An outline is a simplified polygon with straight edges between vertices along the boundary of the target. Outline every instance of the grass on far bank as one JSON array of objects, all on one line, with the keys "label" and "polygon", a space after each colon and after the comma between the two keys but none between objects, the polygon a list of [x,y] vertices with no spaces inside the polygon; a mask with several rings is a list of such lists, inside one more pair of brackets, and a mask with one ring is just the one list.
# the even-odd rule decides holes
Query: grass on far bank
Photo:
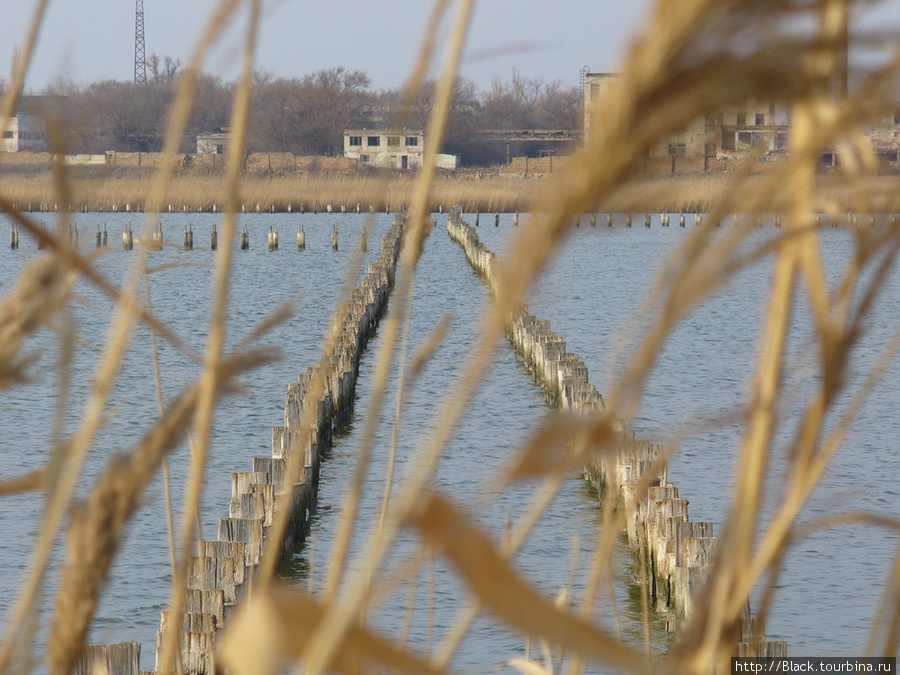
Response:
[{"label": "grass on far bank", "polygon": [[[417,173],[308,173],[288,174],[248,173],[241,189],[246,211],[323,210],[330,204],[336,210],[400,208],[409,204]],[[752,194],[764,176],[763,169],[736,183],[734,173],[687,174],[637,177],[596,205],[595,212],[706,212],[736,189]],[[466,212],[528,212],[541,191],[552,190],[557,174],[511,174],[493,168],[444,172],[435,178],[431,209],[447,211],[453,204],[460,204]],[[90,166],[71,168],[71,210],[78,211],[143,210],[156,169]],[[900,175],[872,176],[864,189],[845,187],[838,171],[819,173],[819,212],[836,214],[852,212],[892,213],[900,209]],[[25,164],[25,170],[10,164],[0,164],[0,192],[20,209],[58,209],[58,198],[51,168]],[[176,174],[166,201],[173,211],[221,211],[226,197],[223,176],[217,172],[184,172]]]}]

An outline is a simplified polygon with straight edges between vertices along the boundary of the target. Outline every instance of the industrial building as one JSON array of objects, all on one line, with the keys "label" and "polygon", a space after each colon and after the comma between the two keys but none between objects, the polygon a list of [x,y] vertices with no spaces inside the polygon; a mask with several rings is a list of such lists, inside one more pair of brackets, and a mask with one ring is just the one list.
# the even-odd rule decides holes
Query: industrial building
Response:
[{"label": "industrial building", "polygon": [[369,130],[345,130],[343,140],[344,156],[379,168],[410,169],[419,167],[423,163],[425,144],[425,135],[423,131]]},{"label": "industrial building", "polygon": [[[695,120],[648,149],[645,156],[645,168],[651,172],[668,171],[673,173],[679,171],[709,170],[715,164],[753,152],[764,153],[785,147],[788,125],[777,123],[774,104],[749,101],[745,106],[725,108]],[[585,72],[583,88],[585,140],[590,141],[593,124],[603,124],[602,119],[593,119],[595,106],[606,96],[614,94],[619,78],[618,73],[599,73]]]},{"label": "industrial building", "polygon": [[48,151],[46,132],[40,118],[31,114],[20,112],[7,120],[0,143],[0,151],[12,153],[23,152],[32,152],[39,153]]}]

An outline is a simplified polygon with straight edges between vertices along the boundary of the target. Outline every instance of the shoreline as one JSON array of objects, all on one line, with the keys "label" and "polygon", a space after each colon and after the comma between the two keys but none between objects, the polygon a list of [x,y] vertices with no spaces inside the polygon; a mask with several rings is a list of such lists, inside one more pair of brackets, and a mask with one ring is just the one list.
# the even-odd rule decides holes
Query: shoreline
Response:
[{"label": "shoreline", "polygon": [[[242,185],[241,212],[255,213],[399,211],[409,204],[417,173],[382,174],[371,172],[310,172],[287,174],[246,173]],[[68,168],[66,190],[71,196],[67,208],[59,203],[59,188],[50,165],[0,163],[0,209],[27,212],[143,212],[156,172],[154,168],[100,166]],[[763,179],[762,173],[749,176],[730,173],[636,176],[604,203],[596,204],[595,213],[704,213],[727,194],[756,190]],[[562,172],[529,175],[494,169],[441,172],[433,180],[431,212],[445,212],[458,203],[464,212],[501,213],[528,212],[543,190],[550,190]],[[867,178],[863,192],[836,173],[821,173],[817,212],[843,214],[852,211],[863,213],[891,213],[900,210],[900,176],[880,175]],[[160,213],[224,211],[224,177],[218,172],[176,171]],[[783,211],[775,199],[765,211],[776,213]]]}]

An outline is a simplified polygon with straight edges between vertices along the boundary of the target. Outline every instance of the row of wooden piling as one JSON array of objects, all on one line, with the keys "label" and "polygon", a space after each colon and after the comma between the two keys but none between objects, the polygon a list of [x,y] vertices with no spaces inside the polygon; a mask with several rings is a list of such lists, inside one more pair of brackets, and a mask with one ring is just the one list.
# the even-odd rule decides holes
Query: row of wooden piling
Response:
[{"label": "row of wooden piling", "polygon": [[[328,203],[321,205],[316,202],[287,202],[275,204],[240,204],[240,213],[328,213],[356,214],[367,213],[398,213],[405,210],[406,204],[392,204],[388,202],[369,203],[341,204]],[[130,202],[106,204],[100,203],[83,203],[65,205],[57,202],[29,202],[23,203],[13,202],[12,211],[35,213],[56,213],[61,212],[78,213],[144,213],[146,205],[144,202]],[[220,213],[224,211],[217,202],[194,205],[168,203],[162,212],[173,213]],[[438,205],[435,210],[440,213],[444,212],[443,206]]]},{"label": "row of wooden piling", "polygon": [[[121,232],[122,250],[133,250],[135,242],[134,233],[131,224],[127,223]],[[166,245],[161,224],[157,223],[150,235],[149,247],[159,249]],[[186,251],[194,250],[194,231],[193,224],[184,225],[182,249]],[[107,225],[103,224],[102,229],[99,224],[96,229],[95,242],[97,248],[104,248],[109,246],[109,236]],[[267,234],[268,251],[274,251],[279,249],[279,234],[277,226],[269,226]],[[10,250],[19,250],[20,238],[18,224],[14,222],[10,232]],[[244,224],[240,233],[240,250],[250,250],[250,231]],[[69,244],[77,248],[80,243],[80,234],[78,226],[74,225],[69,228],[68,236]],[[301,223],[297,232],[297,250],[306,250],[306,231]],[[218,246],[218,237],[217,226],[213,223],[210,233],[210,249],[216,251]],[[339,229],[334,225],[331,234],[331,248],[336,252],[339,248]],[[364,252],[367,247],[367,229],[363,227],[361,243]],[[46,248],[46,240],[38,238],[35,243],[40,251]]]},{"label": "row of wooden piling", "polygon": [[[702,590],[715,556],[719,540],[714,537],[713,523],[689,521],[687,500],[680,497],[678,488],[668,482],[660,445],[637,439],[633,431],[626,431],[624,421],[616,419],[614,427],[619,443],[614,468],[594,459],[585,469],[585,475],[604,492],[608,483],[616,486],[617,506],[623,510],[629,545],[636,563],[647,571],[650,596],[661,610],[671,610],[675,618],[672,627],[692,613],[694,601]],[[601,414],[604,410],[603,397],[589,381],[587,367],[577,355],[567,352],[565,341],[553,332],[549,321],[539,320],[524,308],[515,312],[507,321],[507,335],[516,351],[532,371],[550,400],[564,411],[575,414]],[[448,225],[449,236],[462,247],[469,262],[495,294],[500,276],[500,260],[481,243],[475,230],[464,222],[458,210],[451,210]],[[762,621],[747,616],[742,623],[735,656],[786,656],[787,643],[765,641]],[[641,480],[650,469],[655,472],[648,488],[643,490]]]},{"label": "row of wooden piling", "polygon": [[[156,656],[156,672],[159,672],[162,647],[171,630],[179,631],[179,655],[184,673],[215,673],[215,639],[233,608],[250,586],[266,544],[280,494],[291,492],[289,524],[281,543],[281,558],[291,557],[294,544],[304,541],[316,502],[321,451],[330,446],[334,432],[348,421],[353,409],[360,358],[385,311],[394,282],[395,268],[402,240],[404,217],[397,216],[383,239],[379,257],[369,265],[366,276],[354,290],[338,323],[339,332],[329,359],[311,367],[287,388],[283,425],[272,427],[272,457],[254,457],[251,471],[232,473],[229,515],[219,519],[217,541],[202,541],[189,566],[185,609],[180,619],[165,611],[161,613]],[[135,643],[90,647],[80,667],[89,668],[92,663],[108,663],[113,653],[117,667],[108,672],[138,674],[139,645]],[[287,476],[290,465],[298,467],[295,475]]]}]

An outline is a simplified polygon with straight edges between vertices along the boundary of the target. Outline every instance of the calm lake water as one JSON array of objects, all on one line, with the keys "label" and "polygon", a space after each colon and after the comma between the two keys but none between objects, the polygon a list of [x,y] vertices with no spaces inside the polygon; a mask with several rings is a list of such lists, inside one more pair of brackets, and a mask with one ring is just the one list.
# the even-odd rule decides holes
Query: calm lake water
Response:
[{"label": "calm lake water", "polygon": [[[319,358],[323,333],[360,236],[365,215],[245,215],[241,220],[251,231],[251,249],[235,254],[229,344],[235,345],[286,299],[296,300],[296,313],[262,341],[281,350],[284,360],[243,377],[244,394],[227,399],[218,410],[202,514],[204,537],[215,537],[217,519],[228,514],[231,471],[248,471],[252,457],[270,454],[270,426],[281,423],[287,384]],[[757,348],[759,322],[772,266],[766,262],[743,273],[687,318],[670,339],[651,380],[635,427],[640,437],[681,442],[668,474],[690,503],[691,519],[722,522],[727,510],[741,428],[710,421],[733,413],[745,398]],[[692,230],[660,227],[576,228],[535,290],[531,311],[546,319],[588,365],[591,381],[604,393],[624,367],[632,344],[626,325],[666,259]],[[791,655],[861,656],[882,586],[898,547],[895,534],[857,525],[822,531],[798,541],[789,554],[768,626],[769,638],[788,640]],[[505,342],[442,462],[437,480],[441,489],[469,509],[497,539],[528,508],[529,486],[497,495],[497,485],[510,456],[550,409]],[[487,291],[445,232],[445,216],[437,216],[438,226],[428,239],[416,283],[409,350],[421,344],[445,314],[454,318],[446,340],[423,372],[408,402],[399,440],[400,467],[434,425],[443,400],[475,339]],[[804,524],[829,515],[863,510],[900,518],[897,486],[900,386],[895,363],[872,396],[803,516]],[[156,631],[170,583],[162,485],[158,479],[151,487],[116,564],[92,634],[92,642],[141,641],[143,668],[152,669]],[[566,483],[515,565],[552,596],[570,585],[578,598],[599,526],[597,495],[575,475]],[[205,345],[214,254],[207,249],[212,215],[163,215],[166,240],[179,244],[185,223],[194,224],[196,251],[184,252],[175,247],[152,253],[153,310],[199,354]],[[57,391],[58,340],[44,333],[29,342],[28,350],[41,351],[33,382],[0,395],[4,479],[46,463]],[[310,538],[286,573],[291,583],[320,588],[344,493],[356,456],[373,365],[371,352],[363,359],[356,420],[338,439],[322,471],[319,503]],[[96,442],[79,492],[83,495],[112,453],[130,448],[157,416],[148,334],[140,330],[109,408],[110,423]],[[24,495],[0,499],[0,612],[7,613],[29,564],[29,550],[43,510],[40,497]],[[66,427],[75,430],[108,329],[110,303],[82,282],[74,312],[79,338]],[[441,642],[467,599],[450,571],[439,564],[422,572],[417,587],[411,643],[422,648]],[[459,672],[487,672],[523,651],[522,639],[487,618],[476,623],[453,664]],[[890,276],[850,371],[860,378],[897,330],[900,279]],[[392,393],[381,419],[354,551],[361,549],[377,519],[393,414]],[[78,215],[84,246],[92,245],[97,223],[107,223],[112,247],[96,264],[106,277],[119,282],[135,254],[117,250],[123,224],[141,225],[135,214]],[[791,369],[786,377],[799,407],[810,388],[808,315],[798,309],[793,318]],[[626,549],[617,550],[616,604],[621,631],[639,640],[639,606]],[[167,399],[198,374],[196,362],[161,343],[164,395]],[[371,625],[384,633],[399,635],[406,613],[408,588],[402,589],[373,610]],[[0,291],[6,294],[23,266],[38,253],[24,237],[19,251],[0,256]],[[824,230],[821,236],[832,279],[851,252],[850,236],[838,230]],[[504,215],[499,228],[482,226],[478,232],[487,246],[501,252],[514,232],[511,215]],[[174,494],[180,495],[186,473],[187,448],[171,457]],[[368,257],[374,257],[391,217],[380,213],[373,222]],[[272,224],[281,231],[281,251],[267,253],[264,234]],[[782,448],[772,464],[772,485],[782,482],[786,460]],[[400,542],[394,564],[417,552],[412,538]],[[297,252],[294,238],[299,222],[307,229],[307,251]],[[336,224],[341,232],[341,250],[332,252],[329,235]],[[599,620],[612,629],[610,602],[603,601]],[[435,579],[433,622],[429,617],[431,576]],[[652,626],[656,643],[666,640],[658,622]]]}]

